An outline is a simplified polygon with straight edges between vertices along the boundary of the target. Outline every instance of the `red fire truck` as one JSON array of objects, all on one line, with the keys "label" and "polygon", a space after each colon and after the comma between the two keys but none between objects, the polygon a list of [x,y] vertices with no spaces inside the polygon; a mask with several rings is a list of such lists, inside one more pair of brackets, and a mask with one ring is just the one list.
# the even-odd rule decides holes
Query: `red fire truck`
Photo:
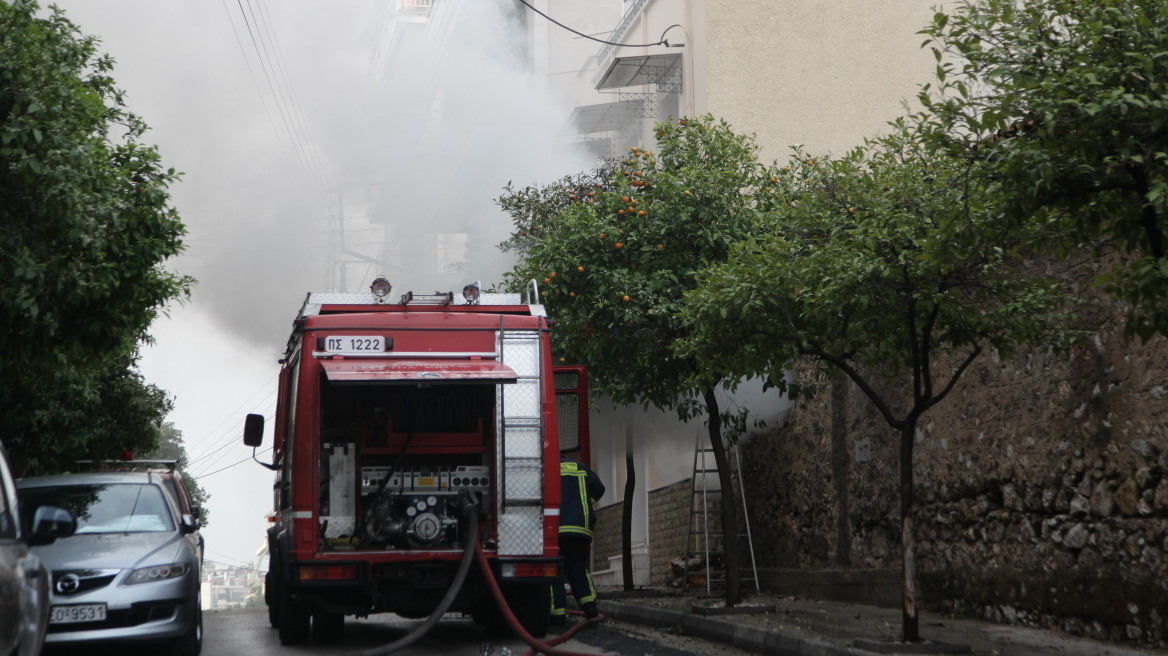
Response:
[{"label": "red fire truck", "polygon": [[[411,618],[431,617],[444,604],[489,626],[504,630],[504,613],[490,596],[484,572],[461,565],[478,545],[516,618],[534,637],[546,634],[550,608],[549,585],[561,566],[557,547],[560,454],[587,459],[586,373],[579,367],[552,367],[549,324],[533,282],[525,295],[481,293],[476,285],[468,285],[459,299],[453,293],[407,294],[390,301],[390,283],[379,277],[368,293],[310,293],[293,324],[280,375],[272,462],[262,464],[275,471],[274,512],[268,534],[270,561],[265,593],[270,618],[284,644],[340,641],[346,616],[388,612]],[[244,443],[255,448],[262,443],[264,416],[252,414],[246,421]]]}]

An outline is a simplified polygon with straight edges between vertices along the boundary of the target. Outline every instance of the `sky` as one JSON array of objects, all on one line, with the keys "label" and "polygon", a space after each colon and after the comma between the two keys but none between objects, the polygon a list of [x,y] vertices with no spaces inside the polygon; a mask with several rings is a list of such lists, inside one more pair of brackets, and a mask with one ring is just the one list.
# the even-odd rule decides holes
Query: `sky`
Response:
[{"label": "sky", "polygon": [[[364,290],[376,273],[390,274],[396,293],[415,288],[430,294],[438,285],[411,274],[412,236],[439,219],[445,231],[468,230],[474,238],[464,259],[477,270],[444,277],[445,291],[462,275],[488,283],[498,281],[510,262],[495,246],[507,237],[510,224],[493,202],[510,179],[518,185],[546,182],[589,167],[589,158],[552,145],[571,108],[558,106],[521,68],[512,3],[496,0],[464,3],[446,33],[421,37],[385,68],[386,30],[396,3],[383,1],[251,0],[164,2],[149,0],[57,0],[65,15],[115,59],[113,78],[126,93],[128,107],[152,127],[143,140],[158,147],[163,164],[184,173],[170,194],[188,230],[186,251],[165,266],[198,279],[189,301],[171,306],[151,327],[154,344],[144,348],[140,368],[145,379],[172,394],[176,408],[167,419],[182,433],[194,475],[210,494],[206,560],[229,565],[253,564],[272,506],[272,473],[254,462],[241,440],[244,415],[255,411],[270,418],[263,448],[269,447],[279,364],[294,318],[308,291],[333,291],[340,283],[334,248],[338,224],[345,226],[346,247],[359,255],[345,267],[348,291]],[[418,118],[422,99],[443,111]]]}]

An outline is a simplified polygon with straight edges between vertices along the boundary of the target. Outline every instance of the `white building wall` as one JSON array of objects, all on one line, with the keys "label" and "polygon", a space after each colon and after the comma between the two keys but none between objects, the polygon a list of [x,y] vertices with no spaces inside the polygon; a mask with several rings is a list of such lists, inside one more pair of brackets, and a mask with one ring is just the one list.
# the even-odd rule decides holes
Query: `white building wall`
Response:
[{"label": "white building wall", "polygon": [[695,99],[698,112],[724,117],[740,132],[756,133],[765,160],[786,160],[789,145],[804,144],[811,152],[842,152],[860,144],[863,138],[885,132],[887,122],[905,113],[904,102],[915,108],[918,85],[929,81],[936,63],[930,50],[919,47],[924,38],[916,33],[931,22],[935,0],[794,0],[746,2],[739,0],[707,0],[706,22],[697,46],[690,54],[705,63],[696,67]]}]

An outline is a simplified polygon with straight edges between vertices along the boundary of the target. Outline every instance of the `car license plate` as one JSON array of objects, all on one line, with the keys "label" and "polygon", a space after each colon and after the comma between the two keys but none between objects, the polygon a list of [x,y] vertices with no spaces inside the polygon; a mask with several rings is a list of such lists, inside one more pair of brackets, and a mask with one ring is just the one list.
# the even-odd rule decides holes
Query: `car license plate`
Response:
[{"label": "car license plate", "polygon": [[52,606],[50,614],[50,624],[63,624],[105,621],[107,613],[106,604],[86,604],[87,605]]}]

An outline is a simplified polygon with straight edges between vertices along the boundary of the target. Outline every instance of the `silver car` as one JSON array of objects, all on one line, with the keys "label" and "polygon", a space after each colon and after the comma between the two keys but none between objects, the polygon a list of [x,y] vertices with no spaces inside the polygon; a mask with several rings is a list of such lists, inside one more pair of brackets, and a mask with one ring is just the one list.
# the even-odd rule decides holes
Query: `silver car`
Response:
[{"label": "silver car", "polygon": [[202,649],[202,616],[200,606],[200,573],[202,554],[196,517],[175,492],[182,484],[178,473],[170,469],[151,469],[143,471],[109,471],[29,478],[17,482],[20,499],[26,507],[55,506],[69,510],[77,519],[76,534],[35,550],[51,571],[51,603],[47,644],[147,641],[164,641],[174,656],[196,656]]},{"label": "silver car", "polygon": [[49,607],[49,575],[40,558],[30,550],[30,546],[49,544],[56,538],[70,536],[75,528],[74,520],[62,509],[45,506],[32,515],[31,526],[26,530],[16,494],[14,481],[8,466],[4,448],[0,444],[0,654],[20,656],[35,656],[40,652],[46,632]]}]

